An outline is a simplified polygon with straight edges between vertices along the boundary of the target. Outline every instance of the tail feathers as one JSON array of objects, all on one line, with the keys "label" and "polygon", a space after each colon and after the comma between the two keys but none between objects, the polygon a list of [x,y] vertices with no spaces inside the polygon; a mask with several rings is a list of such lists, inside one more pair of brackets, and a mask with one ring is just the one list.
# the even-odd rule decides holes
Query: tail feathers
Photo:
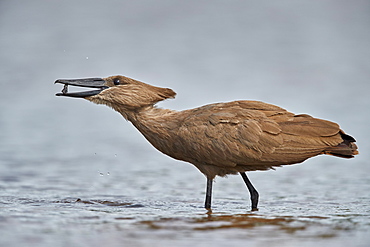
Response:
[{"label": "tail feathers", "polygon": [[324,154],[331,155],[343,158],[352,158],[359,153],[357,149],[357,145],[353,142],[357,142],[356,141],[353,137],[346,134],[342,131],[340,131],[340,134],[343,140],[343,142],[336,146],[327,148],[327,149],[323,151]]}]

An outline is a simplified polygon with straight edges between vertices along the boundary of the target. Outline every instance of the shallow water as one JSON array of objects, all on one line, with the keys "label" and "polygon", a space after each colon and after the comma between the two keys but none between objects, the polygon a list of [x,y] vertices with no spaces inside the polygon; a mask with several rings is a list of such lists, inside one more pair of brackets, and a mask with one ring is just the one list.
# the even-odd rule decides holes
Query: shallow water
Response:
[{"label": "shallow water", "polygon": [[[161,246],[370,246],[370,188],[368,142],[370,61],[368,1],[337,2],[333,1],[280,1],[274,4],[249,1],[237,1],[226,4],[222,1],[188,2],[160,1],[122,1],[69,1],[57,2],[31,1],[20,4],[15,1],[0,1],[0,72],[2,76],[0,95],[0,246]],[[272,171],[248,173],[250,178],[260,194],[259,212],[251,212],[248,192],[240,176],[217,178],[214,187],[212,214],[203,209],[206,179],[191,165],[168,158],[157,151],[128,123],[110,109],[77,99],[58,98],[53,95],[61,90],[61,85],[53,85],[54,79],[104,76],[123,74],[157,85],[172,88],[178,93],[177,98],[159,105],[179,110],[214,102],[242,99],[256,99],[276,104],[296,113],[306,113],[341,123],[342,128],[357,139],[361,154],[350,160],[324,156],[313,158],[300,165],[289,166]]]},{"label": "shallow water", "polygon": [[227,244],[244,244],[278,246],[294,246],[298,244],[310,246],[318,243],[330,246],[366,246],[369,240],[367,232],[370,226],[369,197],[369,176],[356,172],[345,174],[349,166],[328,161],[324,162],[329,168],[327,173],[310,170],[314,168],[321,168],[322,164],[307,164],[303,166],[294,166],[276,171],[251,173],[250,177],[261,193],[260,211],[250,213],[248,195],[241,179],[237,176],[231,176],[227,179],[217,178],[214,188],[213,213],[203,210],[204,179],[193,170],[186,166],[168,161],[149,168],[144,172],[140,168],[129,165],[122,165],[117,155],[117,160],[112,160],[110,169],[96,166],[101,160],[78,166],[72,164],[51,162],[34,166],[27,164],[20,164],[1,171],[1,207],[0,230],[2,234],[1,244],[5,246],[32,243],[39,246],[68,246],[72,245],[91,246],[128,244],[134,246],[169,246],[174,244],[181,246],[209,244],[220,246]]}]

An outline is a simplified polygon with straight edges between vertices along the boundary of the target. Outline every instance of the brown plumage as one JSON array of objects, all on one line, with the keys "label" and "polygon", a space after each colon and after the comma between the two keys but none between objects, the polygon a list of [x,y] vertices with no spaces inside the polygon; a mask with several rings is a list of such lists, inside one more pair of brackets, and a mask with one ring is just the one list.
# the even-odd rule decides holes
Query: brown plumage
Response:
[{"label": "brown plumage", "polygon": [[[252,203],[252,210],[257,210],[258,198],[258,193],[250,182],[245,173],[246,171],[265,170],[284,165],[299,163],[311,157],[321,154],[333,155],[343,158],[351,158],[358,153],[354,138],[344,133],[336,123],[311,117],[305,114],[296,115],[277,106],[257,101],[237,101],[212,104],[189,110],[179,111],[158,108],[154,106],[157,102],[170,98],[174,98],[176,93],[170,89],[152,86],[123,76],[114,76],[106,78],[92,78],[73,80],[57,80],[56,83],[61,83],[65,85],[62,92],[57,96],[81,97],[98,104],[104,104],[111,107],[132,123],[156,149],[176,159],[189,162],[196,166],[207,178],[206,208],[211,208],[211,200],[212,182],[215,176],[240,173],[250,192]],[[68,85],[97,88],[97,90],[74,93],[68,93]]]}]

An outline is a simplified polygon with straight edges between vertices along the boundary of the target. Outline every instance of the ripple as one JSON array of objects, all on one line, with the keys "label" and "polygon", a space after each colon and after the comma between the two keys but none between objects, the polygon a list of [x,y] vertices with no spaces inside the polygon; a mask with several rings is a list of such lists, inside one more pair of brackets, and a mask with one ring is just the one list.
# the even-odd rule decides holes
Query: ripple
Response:
[{"label": "ripple", "polygon": [[78,203],[94,205],[101,205],[115,207],[123,207],[136,208],[145,207],[144,205],[130,202],[113,201],[107,200],[101,200],[97,199],[85,200],[79,198],[77,199],[65,199],[61,200],[53,201],[53,203]]}]

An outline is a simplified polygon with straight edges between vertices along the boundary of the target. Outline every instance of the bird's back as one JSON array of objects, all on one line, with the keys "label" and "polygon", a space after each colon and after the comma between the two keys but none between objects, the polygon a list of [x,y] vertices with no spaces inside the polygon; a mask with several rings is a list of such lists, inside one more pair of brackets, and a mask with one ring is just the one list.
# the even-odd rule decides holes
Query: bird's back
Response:
[{"label": "bird's back", "polygon": [[[233,102],[212,104],[178,113],[183,118],[174,138],[173,144],[166,153],[175,158],[193,163],[208,177],[221,176],[246,171],[271,169],[275,166],[298,163],[322,153],[330,154],[348,158],[357,153],[353,138],[345,134],[336,123],[311,117],[304,114],[296,115],[276,106],[258,101],[235,101]],[[348,140],[344,141],[346,135]]]}]

